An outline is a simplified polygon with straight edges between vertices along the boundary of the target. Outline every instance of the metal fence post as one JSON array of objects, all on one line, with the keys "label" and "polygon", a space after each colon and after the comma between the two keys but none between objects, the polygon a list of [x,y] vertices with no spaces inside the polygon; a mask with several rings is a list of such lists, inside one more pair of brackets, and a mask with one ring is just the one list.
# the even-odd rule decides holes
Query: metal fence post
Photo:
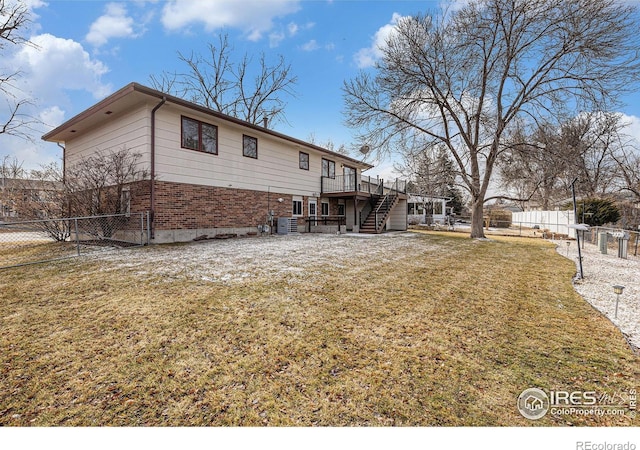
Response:
[{"label": "metal fence post", "polygon": [[141,225],[140,231],[141,235],[140,240],[140,244],[143,245],[144,245],[144,214],[142,213],[140,213],[140,227]]},{"label": "metal fence post", "polygon": [[148,246],[150,242],[150,212],[148,211],[146,211],[146,222],[147,228],[146,226],[147,231],[146,242]]},{"label": "metal fence post", "polygon": [[79,257],[81,253],[80,246],[79,236],[78,223],[78,219],[76,218],[74,220],[75,228],[76,240],[77,250],[77,254]]}]

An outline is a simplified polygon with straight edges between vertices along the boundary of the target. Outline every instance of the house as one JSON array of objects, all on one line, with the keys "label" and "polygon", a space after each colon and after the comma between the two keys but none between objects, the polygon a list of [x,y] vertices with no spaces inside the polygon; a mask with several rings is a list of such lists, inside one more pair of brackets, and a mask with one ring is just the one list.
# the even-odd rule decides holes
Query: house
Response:
[{"label": "house", "polygon": [[525,407],[531,411],[533,412],[541,410],[544,408],[544,404],[543,400],[535,396],[531,395],[525,399]]},{"label": "house", "polygon": [[410,194],[408,198],[407,208],[408,220],[410,224],[425,224],[429,225],[434,224],[445,225],[451,212],[451,207],[446,206],[451,199],[446,197],[437,197],[439,196],[428,197],[415,194]]},{"label": "house", "polygon": [[64,145],[64,166],[68,167],[94,152],[125,148],[141,155],[140,163],[145,165],[150,175],[129,199],[131,212],[150,211],[150,240],[157,243],[190,240],[202,235],[239,234],[255,233],[265,225],[287,224],[293,232],[342,230],[377,233],[387,230],[405,230],[407,226],[407,207],[406,184],[400,180],[390,182],[363,175],[372,165],[257,125],[249,123],[136,83],[131,83],[43,136],[43,140]]},{"label": "house", "polygon": [[61,183],[55,181],[15,178],[0,177],[0,221],[11,221],[37,219],[47,218],[49,212],[53,210],[49,205],[51,203],[56,204],[56,198],[62,187]]}]

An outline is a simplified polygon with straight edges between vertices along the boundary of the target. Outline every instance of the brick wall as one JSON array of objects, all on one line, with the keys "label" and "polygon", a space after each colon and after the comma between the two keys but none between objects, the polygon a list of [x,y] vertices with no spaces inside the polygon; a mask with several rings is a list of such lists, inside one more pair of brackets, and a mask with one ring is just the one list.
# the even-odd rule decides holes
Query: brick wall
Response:
[{"label": "brick wall", "polygon": [[[292,217],[292,195],[278,193],[206,186],[156,181],[155,204],[155,215],[154,222],[156,230],[227,228],[255,227],[266,222],[269,209],[274,210],[275,217]],[[277,202],[278,198],[282,198],[283,202]]]}]

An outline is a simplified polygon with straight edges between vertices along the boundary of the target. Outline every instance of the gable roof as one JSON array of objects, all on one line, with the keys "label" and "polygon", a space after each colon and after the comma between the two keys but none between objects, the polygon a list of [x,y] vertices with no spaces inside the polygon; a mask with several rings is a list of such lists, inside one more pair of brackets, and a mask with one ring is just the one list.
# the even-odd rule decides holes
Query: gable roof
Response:
[{"label": "gable roof", "polygon": [[350,157],[334,152],[324,148],[278,132],[210,109],[203,106],[162,92],[134,82],[129,84],[42,136],[43,140],[50,142],[66,142],[84,131],[92,128],[105,120],[112,114],[129,109],[133,106],[153,99],[170,103],[208,115],[220,120],[239,125],[248,129],[267,134],[276,138],[283,140],[318,151],[332,157],[340,158],[355,164],[364,169],[369,169],[375,166]]}]

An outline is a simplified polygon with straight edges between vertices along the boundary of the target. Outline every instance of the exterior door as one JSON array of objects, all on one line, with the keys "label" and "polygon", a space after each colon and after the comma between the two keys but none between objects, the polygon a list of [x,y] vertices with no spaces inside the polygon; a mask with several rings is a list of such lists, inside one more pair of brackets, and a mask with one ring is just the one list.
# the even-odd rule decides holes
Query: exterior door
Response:
[{"label": "exterior door", "polygon": [[344,180],[344,192],[350,192],[355,191],[356,179],[356,169],[352,168],[353,167],[344,166],[343,170]]},{"label": "exterior door", "polygon": [[313,199],[309,199],[309,215],[312,226],[317,224],[315,219],[317,216],[317,200]]}]

